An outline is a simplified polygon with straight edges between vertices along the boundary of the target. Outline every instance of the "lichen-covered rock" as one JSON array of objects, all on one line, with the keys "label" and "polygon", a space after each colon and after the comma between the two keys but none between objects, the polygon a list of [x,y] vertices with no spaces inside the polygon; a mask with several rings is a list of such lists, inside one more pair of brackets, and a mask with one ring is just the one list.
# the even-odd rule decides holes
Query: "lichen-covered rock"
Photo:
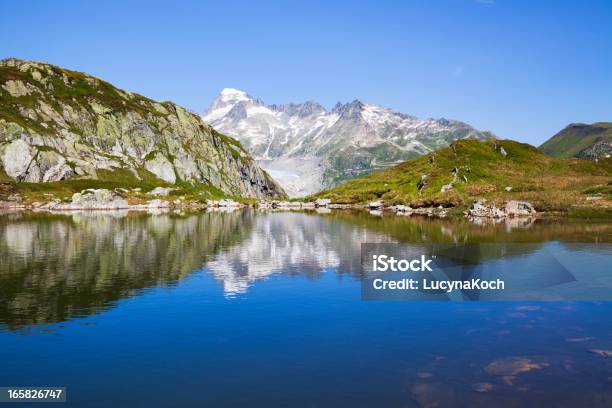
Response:
[{"label": "lichen-covered rock", "polygon": [[55,199],[41,206],[42,209],[57,210],[99,210],[122,209],[130,208],[128,202],[123,198],[117,194],[107,189],[88,189],[73,195],[69,203],[64,203],[57,199]]},{"label": "lichen-covered rock", "polygon": [[172,188],[159,187],[157,187],[148,192],[149,195],[158,196],[167,196],[169,195],[171,191],[176,190]]},{"label": "lichen-covered rock", "polygon": [[0,165],[9,176],[17,181],[44,182],[56,181],[75,177],[98,178],[102,171],[129,170],[137,178],[154,176],[169,183],[185,182],[210,184],[229,195],[260,198],[284,196],[282,188],[261,169],[237,141],[219,133],[204,123],[198,115],[170,102],[159,102],[118,89],[103,81],[87,75],[47,64],[14,59],[0,60]]},{"label": "lichen-covered rock", "polygon": [[504,208],[498,208],[495,204],[491,205],[486,205],[487,199],[479,199],[473,203],[472,207],[468,211],[468,216],[479,218],[503,218],[510,217],[533,216],[537,213],[530,203],[521,201],[511,201],[507,202]]},{"label": "lichen-covered rock", "polygon": [[513,201],[506,202],[505,211],[506,215],[511,217],[518,216],[532,216],[536,214],[536,211],[530,203],[522,201]]},{"label": "lichen-covered rock", "polygon": [[488,206],[486,205],[487,199],[481,199],[474,202],[472,206],[468,211],[468,215],[472,217],[495,218],[502,218],[506,217],[505,211],[499,208],[494,205]]}]

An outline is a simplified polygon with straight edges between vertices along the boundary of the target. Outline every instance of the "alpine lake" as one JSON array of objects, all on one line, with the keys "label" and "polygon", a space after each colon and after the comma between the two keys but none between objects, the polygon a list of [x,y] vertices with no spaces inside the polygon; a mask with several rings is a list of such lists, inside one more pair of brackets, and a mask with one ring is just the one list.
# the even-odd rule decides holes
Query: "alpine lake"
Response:
[{"label": "alpine lake", "polygon": [[[67,388],[67,406],[86,407],[522,407],[527,406],[612,407],[612,301],[612,249],[612,224],[611,220],[541,219],[473,222],[463,218],[379,216],[360,211],[266,212],[246,209],[229,212],[129,212],[113,211],[57,213],[11,212],[0,214],[0,386],[54,386]],[[529,261],[544,249],[554,251],[558,260],[585,284],[586,301],[554,296],[545,301],[370,301],[361,299],[361,242],[434,243],[493,243],[499,246],[521,244],[528,250],[483,254],[479,262],[495,262],[502,267]]]}]

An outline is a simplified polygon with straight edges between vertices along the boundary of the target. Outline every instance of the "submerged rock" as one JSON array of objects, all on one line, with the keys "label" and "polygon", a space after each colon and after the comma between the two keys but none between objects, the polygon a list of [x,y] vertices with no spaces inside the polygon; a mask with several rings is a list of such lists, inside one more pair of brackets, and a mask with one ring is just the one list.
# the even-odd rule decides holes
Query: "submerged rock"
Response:
[{"label": "submerged rock", "polygon": [[605,358],[612,357],[612,350],[596,349],[590,349],[589,352],[600,356]]},{"label": "submerged rock", "polygon": [[521,357],[509,357],[495,360],[484,368],[485,372],[492,375],[508,377],[509,376],[514,376],[537,369],[541,369],[547,366],[546,364],[538,364],[529,359]]},{"label": "submerged rock", "polygon": [[489,383],[485,382],[480,382],[482,383],[477,383],[472,386],[473,390],[480,393],[485,393],[490,391],[493,389],[493,385]]}]

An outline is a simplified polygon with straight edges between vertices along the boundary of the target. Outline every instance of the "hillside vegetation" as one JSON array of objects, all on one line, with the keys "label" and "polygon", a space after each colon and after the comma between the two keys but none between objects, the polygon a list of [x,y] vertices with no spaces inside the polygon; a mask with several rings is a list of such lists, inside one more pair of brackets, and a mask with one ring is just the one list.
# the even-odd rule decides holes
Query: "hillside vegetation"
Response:
[{"label": "hillside vegetation", "polygon": [[[454,142],[451,146],[344,184],[335,188],[318,193],[310,198],[328,198],[337,203],[366,203],[373,200],[383,200],[386,205],[402,204],[414,207],[437,206],[465,208],[478,198],[486,198],[499,203],[510,200],[523,200],[531,202],[538,211],[555,211],[576,213],[590,211],[608,214],[612,200],[612,159],[560,159],[548,157],[533,146],[508,140],[482,141],[464,139]],[[420,191],[418,186],[424,177],[424,185]],[[441,191],[445,184],[448,191]]]},{"label": "hillside vegetation", "polygon": [[601,157],[612,152],[612,123],[608,122],[600,122],[589,125],[587,124],[571,124],[555,135],[539,147],[541,151],[550,156],[555,157],[587,157],[591,156],[596,157]]}]

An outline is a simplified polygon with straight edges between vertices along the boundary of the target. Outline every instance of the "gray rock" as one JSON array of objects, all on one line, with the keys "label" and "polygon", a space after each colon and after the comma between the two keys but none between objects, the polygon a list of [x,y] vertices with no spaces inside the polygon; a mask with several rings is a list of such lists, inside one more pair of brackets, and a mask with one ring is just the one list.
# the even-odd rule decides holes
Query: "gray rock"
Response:
[{"label": "gray rock", "polygon": [[329,199],[317,199],[315,202],[315,206],[318,207],[327,207],[330,203],[331,205],[331,200]]},{"label": "gray rock", "polygon": [[504,211],[498,208],[494,205],[490,206],[485,205],[487,201],[486,199],[480,199],[473,203],[472,207],[468,210],[468,215],[472,217],[483,218],[504,218],[506,215]]},{"label": "gray rock", "polygon": [[371,209],[379,209],[383,207],[383,202],[379,200],[380,201],[374,201],[369,203],[368,206]]},{"label": "gray rock", "polygon": [[125,209],[130,207],[127,201],[110,190],[104,189],[88,189],[81,192],[73,194],[72,198],[70,203],[63,203],[56,199],[40,207],[53,210],[100,210]]},{"label": "gray rock", "polygon": [[150,195],[157,196],[167,196],[173,191],[177,189],[171,188],[157,187],[147,193]]},{"label": "gray rock", "polygon": [[440,192],[443,193],[447,192],[453,189],[453,185],[451,184],[446,184],[442,186]]},{"label": "gray rock", "polygon": [[536,211],[530,203],[522,201],[513,201],[506,202],[505,211],[506,215],[511,217],[518,216],[532,216],[536,214]]}]

